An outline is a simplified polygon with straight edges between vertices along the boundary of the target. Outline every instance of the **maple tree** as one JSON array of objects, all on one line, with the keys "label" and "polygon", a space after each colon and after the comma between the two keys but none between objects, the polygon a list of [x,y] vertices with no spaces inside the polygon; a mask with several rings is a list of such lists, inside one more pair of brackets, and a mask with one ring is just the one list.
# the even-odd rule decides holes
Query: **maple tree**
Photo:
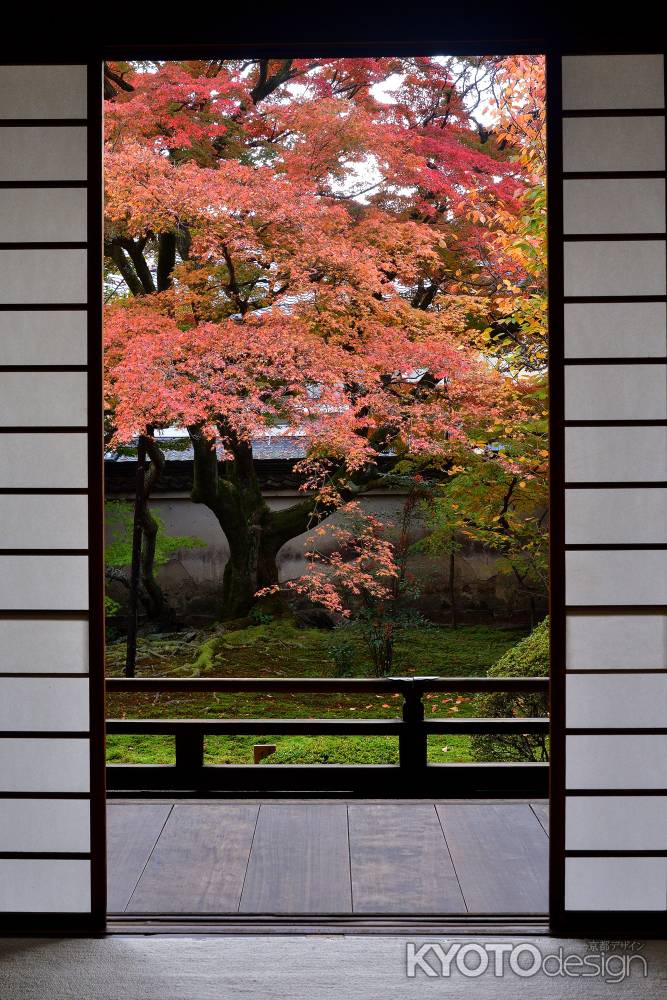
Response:
[{"label": "maple tree", "polygon": [[[387,676],[392,668],[396,643],[409,625],[414,625],[420,616],[403,608],[404,599],[413,587],[407,563],[412,544],[411,532],[414,517],[421,498],[428,489],[422,476],[415,474],[402,483],[407,490],[398,521],[398,537],[391,539],[388,523],[360,507],[359,501],[351,501],[339,508],[337,521],[325,528],[319,525],[307,539],[306,557],[309,570],[300,577],[287,580],[282,586],[284,590],[307,597],[310,602],[321,606],[346,625],[353,619],[367,648],[377,676]],[[335,646],[345,662],[354,651],[354,646],[343,639]],[[277,583],[264,592],[275,593],[281,589]],[[397,485],[397,478],[392,477],[392,485]]]},{"label": "maple tree", "polygon": [[[105,326],[108,437],[113,446],[144,436],[156,450],[153,428],[187,427],[194,450],[193,501],[207,505],[217,518],[231,548],[224,578],[223,616],[246,615],[258,591],[277,584],[276,556],[282,545],[380,482],[379,456],[448,476],[479,451],[479,442],[496,440],[510,422],[525,419],[529,409],[502,364],[492,363],[497,337],[486,332],[489,315],[509,322],[530,273],[530,254],[516,246],[533,168],[517,151],[522,142],[477,120],[476,113],[495,80],[507,90],[516,67],[495,58],[449,59],[419,58],[236,60],[150,64],[114,64],[107,68],[105,244],[109,293]],[[303,498],[284,510],[270,510],[259,489],[251,442],[269,431],[303,437],[306,456],[298,465],[304,484]]]}]

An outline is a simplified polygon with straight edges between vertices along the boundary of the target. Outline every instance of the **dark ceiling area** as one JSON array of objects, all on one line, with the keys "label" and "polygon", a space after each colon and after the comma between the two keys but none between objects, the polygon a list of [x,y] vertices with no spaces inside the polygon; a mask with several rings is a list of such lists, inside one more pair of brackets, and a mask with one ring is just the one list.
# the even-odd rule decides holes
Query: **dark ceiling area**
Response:
[{"label": "dark ceiling area", "polygon": [[20,14],[4,35],[0,56],[3,61],[61,61],[65,58],[168,58],[172,49],[179,58],[206,58],[234,52],[274,56],[308,54],[329,55],[428,53],[445,50],[450,53],[561,51],[648,51],[656,48],[656,35],[647,28],[650,16],[639,18],[616,17],[595,5],[580,6],[514,3],[505,7],[496,3],[457,4],[416,2],[410,4],[394,2],[359,4],[270,3],[198,8],[190,18],[176,8],[136,8],[84,24],[37,22],[33,10],[22,26]]}]

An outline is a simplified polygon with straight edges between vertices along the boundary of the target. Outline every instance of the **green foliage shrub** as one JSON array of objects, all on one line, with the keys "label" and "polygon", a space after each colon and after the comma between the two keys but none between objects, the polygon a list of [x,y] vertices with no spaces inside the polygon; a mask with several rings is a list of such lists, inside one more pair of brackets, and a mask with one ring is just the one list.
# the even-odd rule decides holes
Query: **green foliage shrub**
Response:
[{"label": "green foliage shrub", "polygon": [[335,675],[342,678],[355,676],[356,668],[358,669],[359,653],[358,647],[349,635],[344,632],[345,626],[335,629],[333,637],[328,646],[328,654],[334,666]]},{"label": "green foliage shrub", "polygon": [[255,606],[249,611],[248,618],[252,625],[269,625],[274,619],[273,614],[266,612]]},{"label": "green foliage shrub", "polygon": [[[488,672],[488,676],[499,677],[549,677],[549,621],[546,617],[527,637],[508,650]],[[473,759],[487,761],[548,761],[548,736],[539,734],[529,735],[492,735],[474,736],[471,742]],[[522,692],[514,694],[497,692],[481,695],[474,699],[474,715],[481,718],[542,717],[548,715],[547,695]]]},{"label": "green foliage shrub", "polygon": [[107,618],[115,615],[119,612],[121,607],[119,603],[108,595],[105,594],[104,601],[104,611]]}]

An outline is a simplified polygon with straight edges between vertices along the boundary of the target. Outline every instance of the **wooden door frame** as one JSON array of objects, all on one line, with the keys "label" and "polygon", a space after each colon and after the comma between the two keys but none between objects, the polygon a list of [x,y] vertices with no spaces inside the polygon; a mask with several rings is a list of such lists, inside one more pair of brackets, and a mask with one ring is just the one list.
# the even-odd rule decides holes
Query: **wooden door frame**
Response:
[{"label": "wooden door frame", "polygon": [[[623,924],[615,914],[587,914],[577,921],[564,908],[565,711],[564,467],[562,203],[560,65],[564,54],[636,54],[654,52],[647,30],[624,25],[604,39],[599,25],[573,21],[573,27],[545,23],[544,15],[532,11],[527,19],[533,37],[513,37],[512,18],[494,8],[476,13],[446,11],[448,36],[420,42],[426,19],[411,7],[409,27],[404,9],[384,8],[380,41],[375,25],[346,12],[335,26],[328,23],[324,13],[305,17],[307,41],[303,41],[303,25],[296,26],[299,10],[281,22],[278,12],[264,20],[265,30],[261,43],[251,41],[257,25],[238,14],[227,15],[225,26],[207,25],[208,35],[221,41],[179,41],[177,28],[161,29],[157,43],[143,41],[154,36],[154,25],[143,27],[135,21],[127,30],[105,25],[104,34],[85,43],[33,38],[28,33],[12,49],[12,64],[76,63],[88,65],[88,280],[89,422],[88,439],[89,503],[91,818],[92,910],[86,920],[54,919],[45,913],[37,925],[33,915],[28,921],[0,918],[0,933],[100,934],[106,931],[106,828],[104,670],[103,423],[102,331],[103,207],[102,117],[103,113],[102,62],[106,59],[200,58],[225,55],[335,55],[443,53],[463,55],[477,52],[545,54],[547,59],[548,197],[550,376],[551,522],[550,573],[551,655],[551,761],[550,920],[552,933],[651,935],[658,914],[642,914]],[[444,15],[440,6],[428,10],[432,24]]]}]

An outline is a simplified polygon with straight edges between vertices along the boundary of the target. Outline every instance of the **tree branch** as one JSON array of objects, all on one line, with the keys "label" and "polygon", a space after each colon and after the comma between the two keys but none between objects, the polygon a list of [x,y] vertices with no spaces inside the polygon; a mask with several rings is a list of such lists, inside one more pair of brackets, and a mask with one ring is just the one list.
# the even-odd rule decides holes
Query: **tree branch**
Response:
[{"label": "tree branch", "polygon": [[135,270],[127,258],[123,249],[115,239],[105,244],[104,250],[106,256],[112,260],[128,287],[131,293],[135,296],[141,296],[144,292],[143,286],[138,278]]},{"label": "tree branch", "polygon": [[132,239],[120,237],[118,241],[131,259],[140,282],[144,293],[151,294],[157,290],[152,275],[143,255],[143,250],[147,241],[143,239],[135,243]]},{"label": "tree branch", "polygon": [[173,280],[172,276],[176,261],[176,234],[172,232],[160,233],[158,240],[157,281],[157,291],[161,292],[166,290],[172,286]]}]

